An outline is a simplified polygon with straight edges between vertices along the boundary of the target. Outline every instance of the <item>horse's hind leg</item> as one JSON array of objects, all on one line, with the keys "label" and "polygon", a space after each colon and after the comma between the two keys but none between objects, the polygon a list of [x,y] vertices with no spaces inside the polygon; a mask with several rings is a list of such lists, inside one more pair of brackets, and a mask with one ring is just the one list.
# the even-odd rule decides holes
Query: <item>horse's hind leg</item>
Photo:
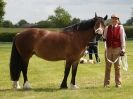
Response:
[{"label": "horse's hind leg", "polygon": [[64,73],[64,77],[61,85],[60,88],[64,89],[68,88],[67,85],[67,80],[70,70],[71,66],[71,62],[67,62],[66,60],[66,64]]},{"label": "horse's hind leg", "polygon": [[27,61],[23,61],[22,59],[21,63],[21,67],[24,79],[24,81],[23,88],[26,89],[31,89],[31,86],[29,82],[28,83],[27,71],[28,67],[29,59]]},{"label": "horse's hind leg", "polygon": [[21,87],[19,83],[19,81],[13,81],[13,85],[12,85],[14,89],[20,89]]},{"label": "horse's hind leg", "polygon": [[70,88],[73,89],[78,89],[79,88],[75,83],[76,71],[77,73],[78,62],[74,62],[72,65],[72,76]]}]

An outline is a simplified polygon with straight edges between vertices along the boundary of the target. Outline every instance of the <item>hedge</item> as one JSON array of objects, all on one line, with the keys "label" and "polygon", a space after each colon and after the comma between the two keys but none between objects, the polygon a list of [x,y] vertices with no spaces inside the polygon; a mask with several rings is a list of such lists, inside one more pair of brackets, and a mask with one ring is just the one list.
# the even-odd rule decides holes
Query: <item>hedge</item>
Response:
[{"label": "hedge", "polygon": [[[14,37],[16,34],[17,33],[11,33],[8,32],[4,33],[0,33],[0,42],[12,42]],[[127,39],[133,39],[133,28],[125,28],[125,32],[126,32]]]},{"label": "hedge", "polygon": [[7,33],[0,33],[0,42],[12,42],[13,40],[13,39],[17,33],[11,33],[5,32]]},{"label": "hedge", "polygon": [[125,28],[125,32],[126,32],[127,39],[133,39],[133,28]]}]

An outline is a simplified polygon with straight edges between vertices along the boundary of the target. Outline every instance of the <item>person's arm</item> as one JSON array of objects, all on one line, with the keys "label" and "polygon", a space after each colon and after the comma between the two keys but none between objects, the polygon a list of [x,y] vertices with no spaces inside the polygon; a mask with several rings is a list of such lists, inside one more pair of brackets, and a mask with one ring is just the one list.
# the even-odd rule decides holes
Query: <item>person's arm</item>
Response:
[{"label": "person's arm", "polygon": [[120,30],[121,36],[120,34],[121,44],[121,49],[124,53],[125,51],[126,46],[125,39],[125,31],[123,26],[121,24],[120,26]]},{"label": "person's arm", "polygon": [[104,31],[103,37],[103,41],[106,41],[106,39],[108,27],[107,25]]}]

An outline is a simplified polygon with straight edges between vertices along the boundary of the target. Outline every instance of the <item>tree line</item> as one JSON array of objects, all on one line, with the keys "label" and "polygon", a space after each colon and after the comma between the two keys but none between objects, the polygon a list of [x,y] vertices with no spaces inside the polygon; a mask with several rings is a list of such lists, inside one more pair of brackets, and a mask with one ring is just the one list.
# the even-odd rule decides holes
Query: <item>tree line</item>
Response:
[{"label": "tree line", "polygon": [[11,28],[14,27],[31,27],[46,28],[59,28],[66,27],[66,26],[80,22],[80,19],[78,18],[72,18],[72,16],[63,8],[59,6],[60,7],[57,7],[54,11],[54,15],[47,16],[49,17],[45,20],[42,20],[36,23],[30,23],[25,20],[26,19],[21,19],[18,23],[14,24],[9,20],[3,20],[1,24],[1,27]]}]

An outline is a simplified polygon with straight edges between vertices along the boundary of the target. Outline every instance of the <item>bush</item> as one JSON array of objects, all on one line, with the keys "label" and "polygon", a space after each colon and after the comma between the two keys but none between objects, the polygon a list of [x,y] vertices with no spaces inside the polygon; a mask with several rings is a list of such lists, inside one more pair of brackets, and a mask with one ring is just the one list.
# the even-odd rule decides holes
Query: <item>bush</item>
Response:
[{"label": "bush", "polygon": [[0,33],[0,42],[12,42],[14,37],[15,37],[16,33]]},{"label": "bush", "polygon": [[[3,32],[5,33],[0,33],[0,42],[12,42],[13,40],[13,39],[17,33],[17,32],[12,33],[10,32]],[[125,30],[127,38],[128,39],[130,40],[133,39],[133,27],[131,27],[127,26],[126,28],[125,26]],[[50,28],[50,30],[51,30],[51,29]],[[56,28],[56,30],[57,30],[57,29]],[[55,31],[55,30],[54,29],[54,31]]]},{"label": "bush", "polygon": [[127,39],[133,39],[133,28],[125,28],[125,32],[126,32]]}]

